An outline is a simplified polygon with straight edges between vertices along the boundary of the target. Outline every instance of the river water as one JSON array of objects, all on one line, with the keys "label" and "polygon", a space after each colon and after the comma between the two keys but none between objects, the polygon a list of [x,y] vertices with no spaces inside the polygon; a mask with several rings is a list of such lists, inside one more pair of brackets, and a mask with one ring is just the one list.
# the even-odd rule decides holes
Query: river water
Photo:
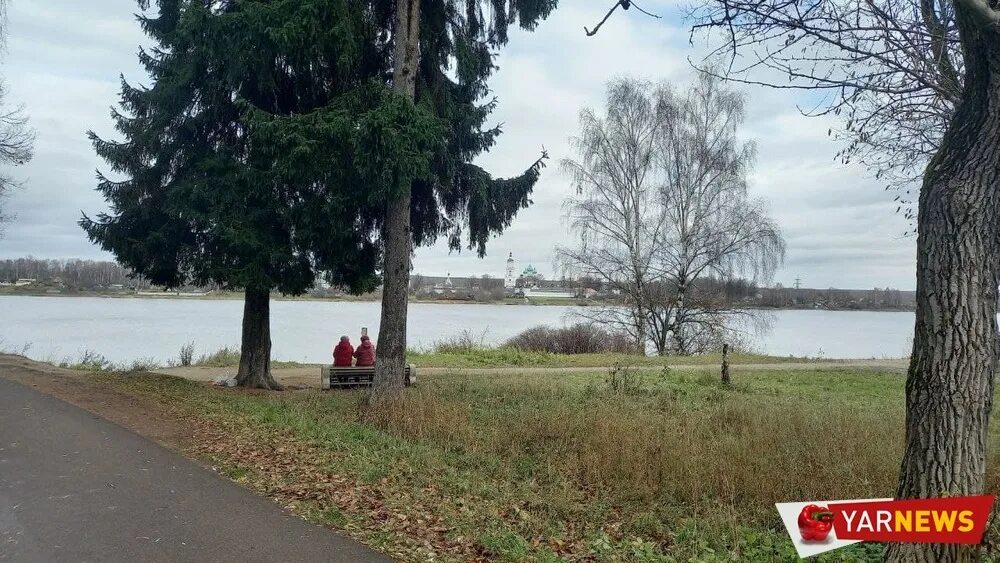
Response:
[{"label": "river water", "polygon": [[[196,355],[239,344],[242,300],[38,297],[0,296],[0,350],[23,352],[33,359],[52,361],[76,360],[86,351],[97,352],[115,363],[150,357],[161,362],[176,358],[182,345],[194,341]],[[766,354],[835,358],[890,358],[908,355],[914,315],[909,312],[786,310],[769,312],[772,329],[753,338],[753,350]],[[378,332],[380,304],[370,302],[275,301],[271,304],[273,357],[278,360],[318,363],[328,361],[334,340],[344,333],[356,340],[363,325],[375,336]],[[425,348],[469,330],[489,344],[497,344],[530,327],[543,324],[557,326],[574,322],[576,307],[461,304],[411,304],[408,329],[410,348]]]}]

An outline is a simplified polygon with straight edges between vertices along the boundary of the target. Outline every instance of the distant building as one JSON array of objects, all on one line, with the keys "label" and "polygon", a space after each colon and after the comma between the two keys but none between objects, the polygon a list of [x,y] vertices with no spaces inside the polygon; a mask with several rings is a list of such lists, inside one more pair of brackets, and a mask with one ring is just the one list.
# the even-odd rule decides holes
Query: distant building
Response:
[{"label": "distant building", "polygon": [[542,297],[553,298],[559,298],[572,299],[577,297],[577,291],[571,288],[551,288],[529,287],[525,287],[522,292],[524,297],[534,297],[538,298]]},{"label": "distant building", "polygon": [[516,264],[511,251],[507,260],[504,282],[504,288],[510,290],[516,288],[515,265]]},{"label": "distant building", "polygon": [[13,282],[4,282],[0,283],[0,285],[4,286],[23,287],[32,285],[38,282],[36,279],[20,278]]},{"label": "distant building", "polygon": [[435,284],[432,288],[432,292],[439,295],[454,292],[454,284],[452,280],[449,272],[446,278],[440,284]]}]

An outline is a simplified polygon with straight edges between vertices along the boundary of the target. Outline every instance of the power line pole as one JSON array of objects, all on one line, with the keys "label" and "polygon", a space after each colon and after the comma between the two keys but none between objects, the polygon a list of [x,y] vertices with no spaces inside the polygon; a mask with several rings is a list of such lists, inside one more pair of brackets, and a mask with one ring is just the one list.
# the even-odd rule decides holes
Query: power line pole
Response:
[{"label": "power line pole", "polygon": [[801,287],[801,279],[797,277],[794,284],[796,290],[799,290]]}]

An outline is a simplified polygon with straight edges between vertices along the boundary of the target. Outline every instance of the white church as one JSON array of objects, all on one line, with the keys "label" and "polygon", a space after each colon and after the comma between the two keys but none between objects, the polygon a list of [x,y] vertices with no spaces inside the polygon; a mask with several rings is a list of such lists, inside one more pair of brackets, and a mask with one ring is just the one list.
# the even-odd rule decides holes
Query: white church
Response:
[{"label": "white church", "polygon": [[[511,252],[506,263],[504,286],[508,292],[525,297],[542,297],[571,299],[577,297],[577,293],[573,288],[553,287],[544,288],[539,286],[538,280],[540,279],[538,272],[530,263],[519,276],[517,272],[517,264]],[[522,283],[522,287],[517,287],[518,280],[523,278],[526,283]]]}]

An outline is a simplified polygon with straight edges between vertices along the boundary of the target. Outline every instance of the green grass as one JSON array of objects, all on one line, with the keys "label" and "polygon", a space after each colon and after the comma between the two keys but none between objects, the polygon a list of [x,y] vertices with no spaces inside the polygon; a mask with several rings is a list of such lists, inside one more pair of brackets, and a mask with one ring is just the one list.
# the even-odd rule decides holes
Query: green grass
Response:
[{"label": "green grass", "polygon": [[[545,352],[531,352],[509,347],[467,347],[469,348],[430,351],[412,350],[407,351],[407,361],[420,367],[437,368],[515,368],[520,367],[569,368],[608,367],[619,365],[643,367],[720,365],[722,354],[709,354],[689,356],[647,357],[615,353],[575,354],[553,354]],[[729,358],[732,365],[802,362],[838,364],[838,360],[828,360],[787,356],[771,356],[743,353],[732,353]],[[231,367],[239,365],[239,348],[226,347],[214,352],[198,356],[191,364],[197,367]],[[272,361],[272,367],[277,369],[302,367],[308,364],[292,361]]]},{"label": "green grass", "polygon": [[[500,378],[457,373],[426,377],[375,427],[357,422],[360,392],[251,393],[217,389],[166,376],[126,377],[98,374],[96,380],[154,401],[218,430],[217,446],[203,453],[227,475],[263,493],[282,499],[309,519],[338,527],[405,560],[466,560],[481,556],[504,561],[580,559],[607,561],[794,561],[794,551],[773,507],[773,502],[825,498],[871,498],[892,496],[903,439],[903,375],[863,370],[734,372],[735,386],[723,387],[712,374],[676,369],[662,373],[621,370],[612,375],[511,375]],[[821,561],[877,561],[880,546],[860,545],[828,554]],[[989,490],[998,490],[1000,476],[991,471]],[[991,451],[997,452],[997,434],[991,434]],[[323,492],[338,483],[338,494]]]},{"label": "green grass", "polygon": [[[228,346],[211,353],[202,355],[193,361],[191,365],[197,367],[211,367],[218,368],[238,366],[240,361],[240,351],[238,347],[228,347]],[[289,361],[282,361],[272,360],[271,367],[275,369],[292,368],[302,367],[308,365],[299,362]]]},{"label": "green grass", "polygon": [[[530,352],[508,347],[491,348],[478,347],[455,351],[430,351],[410,350],[407,354],[407,361],[421,367],[464,368],[543,367],[608,367],[619,364],[648,367],[675,365],[720,365],[722,354],[709,354],[689,356],[648,357],[613,353],[587,354],[554,354],[543,352]],[[823,362],[836,363],[836,360],[825,360],[784,356],[771,356],[743,353],[734,353],[729,355],[731,364],[749,364],[803,362]]]},{"label": "green grass", "polygon": [[238,347],[225,347],[211,353],[202,355],[193,361],[192,365],[200,367],[228,367],[238,365],[240,360],[240,351]]}]

